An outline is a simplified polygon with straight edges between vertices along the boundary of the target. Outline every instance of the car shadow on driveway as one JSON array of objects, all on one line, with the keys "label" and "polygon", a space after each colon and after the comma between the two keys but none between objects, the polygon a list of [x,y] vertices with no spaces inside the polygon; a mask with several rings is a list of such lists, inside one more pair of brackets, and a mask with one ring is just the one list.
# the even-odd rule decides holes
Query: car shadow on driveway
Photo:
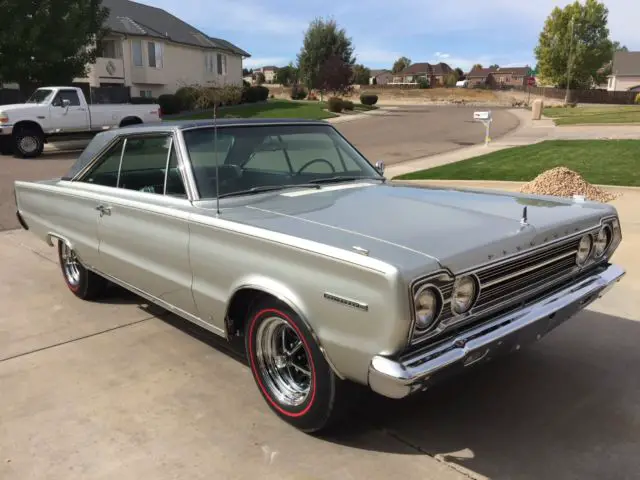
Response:
[{"label": "car shadow on driveway", "polygon": [[[329,440],[353,448],[399,454],[397,440],[412,447],[415,454],[426,454],[464,467],[492,479],[589,478],[632,479],[640,472],[640,348],[640,322],[589,311],[585,311],[551,333],[539,343],[434,386],[431,390],[405,400],[391,400],[371,394],[347,431]],[[385,430],[393,439],[384,444],[369,444],[363,432],[371,428]]]}]

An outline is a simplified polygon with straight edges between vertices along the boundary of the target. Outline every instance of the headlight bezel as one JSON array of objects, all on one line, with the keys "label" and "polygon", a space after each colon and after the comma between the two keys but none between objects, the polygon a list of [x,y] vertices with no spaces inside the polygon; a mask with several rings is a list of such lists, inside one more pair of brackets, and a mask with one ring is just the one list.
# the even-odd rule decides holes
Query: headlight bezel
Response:
[{"label": "headlight bezel", "polygon": [[[586,234],[581,237],[576,254],[576,258],[575,260],[577,265],[581,267],[585,266],[591,258],[594,250],[594,240],[592,234]],[[583,260],[580,260],[580,253],[582,248],[582,244],[584,240],[588,240],[589,244],[589,247],[585,256]]]},{"label": "headlight bezel", "polygon": [[[613,229],[610,223],[605,223],[600,229],[597,233],[594,238],[593,245],[593,254],[594,258],[599,259],[605,256],[606,253],[609,249],[613,241]],[[600,237],[603,233],[606,235],[604,245],[600,251],[598,247]]]}]

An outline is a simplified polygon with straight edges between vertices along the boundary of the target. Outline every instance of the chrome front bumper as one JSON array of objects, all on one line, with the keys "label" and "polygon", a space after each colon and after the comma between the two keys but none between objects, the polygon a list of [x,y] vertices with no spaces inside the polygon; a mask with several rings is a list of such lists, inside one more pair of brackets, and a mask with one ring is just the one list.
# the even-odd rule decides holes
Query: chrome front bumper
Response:
[{"label": "chrome front bumper", "polygon": [[609,265],[605,269],[583,279],[537,302],[476,327],[430,349],[421,351],[411,356],[396,360],[381,356],[375,356],[372,360],[369,369],[368,381],[371,389],[379,394],[392,398],[402,398],[426,388],[440,377],[461,372],[466,368],[492,358],[498,354],[520,349],[522,345],[538,340],[547,333],[580,311],[593,301],[605,294],[626,272],[616,265]]}]

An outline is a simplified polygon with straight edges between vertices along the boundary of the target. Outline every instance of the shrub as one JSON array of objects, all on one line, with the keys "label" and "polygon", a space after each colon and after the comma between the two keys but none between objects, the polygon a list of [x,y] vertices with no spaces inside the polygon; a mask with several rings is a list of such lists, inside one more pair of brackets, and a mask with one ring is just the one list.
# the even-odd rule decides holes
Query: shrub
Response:
[{"label": "shrub", "polygon": [[294,85],[292,88],[291,93],[290,95],[293,100],[304,100],[307,95],[307,94],[306,90],[302,87],[298,85]]},{"label": "shrub", "polygon": [[258,101],[265,101],[268,99],[269,95],[269,90],[267,87],[263,86],[256,86],[252,88],[254,88],[256,92],[256,96],[258,99]]},{"label": "shrub", "polygon": [[195,105],[195,100],[197,92],[195,88],[191,86],[180,87],[176,92],[175,95],[179,103],[180,109],[182,111],[186,111],[193,110]]},{"label": "shrub", "polygon": [[343,106],[344,110],[351,111],[353,111],[355,107],[354,103],[352,101],[348,100],[343,100]]},{"label": "shrub", "polygon": [[330,97],[327,102],[329,111],[335,113],[341,113],[344,108],[344,103],[342,99],[338,97]]},{"label": "shrub", "polygon": [[376,104],[378,100],[378,96],[374,94],[362,93],[360,96],[360,102],[365,105],[371,106]]},{"label": "shrub", "polygon": [[430,87],[429,80],[423,77],[420,77],[418,80],[418,88],[421,89],[427,89]]},{"label": "shrub", "polygon": [[308,100],[313,101],[318,101],[318,98],[316,94],[312,92],[310,92],[307,98]]},{"label": "shrub", "polygon": [[635,98],[635,104],[640,104],[640,93],[638,93]]},{"label": "shrub", "polygon": [[181,106],[179,100],[177,96],[173,94],[163,94],[158,97],[158,102],[160,106],[161,111],[163,115],[169,115],[179,113],[181,110]]},{"label": "shrub", "polygon": [[250,87],[243,86],[242,92],[241,103],[254,103],[267,100],[269,96],[269,88],[262,86],[248,86]]}]

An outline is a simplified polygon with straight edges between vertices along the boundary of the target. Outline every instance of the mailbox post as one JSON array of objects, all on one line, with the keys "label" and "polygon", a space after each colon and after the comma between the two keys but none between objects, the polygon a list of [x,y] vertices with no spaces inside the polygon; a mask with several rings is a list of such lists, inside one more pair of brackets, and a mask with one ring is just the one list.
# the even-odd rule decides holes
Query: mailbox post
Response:
[{"label": "mailbox post", "polygon": [[490,128],[492,121],[492,116],[491,111],[475,111],[474,114],[474,120],[479,121],[483,123],[485,127],[485,146],[488,146],[491,140],[490,135]]}]

